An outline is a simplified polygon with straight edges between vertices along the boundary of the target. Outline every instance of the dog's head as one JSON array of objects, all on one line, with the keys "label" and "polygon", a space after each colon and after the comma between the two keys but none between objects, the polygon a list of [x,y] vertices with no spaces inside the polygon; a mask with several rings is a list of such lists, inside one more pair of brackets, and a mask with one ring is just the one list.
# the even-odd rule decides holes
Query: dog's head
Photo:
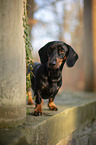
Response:
[{"label": "dog's head", "polygon": [[70,67],[74,66],[74,65],[78,58],[78,54],[75,52],[71,46],[67,44],[62,41],[53,41],[46,44],[46,45],[39,50],[39,54],[41,62],[41,63],[46,64],[47,64],[48,68],[53,69],[58,69],[64,67],[61,65],[63,65],[66,60],[66,63],[69,68]]}]

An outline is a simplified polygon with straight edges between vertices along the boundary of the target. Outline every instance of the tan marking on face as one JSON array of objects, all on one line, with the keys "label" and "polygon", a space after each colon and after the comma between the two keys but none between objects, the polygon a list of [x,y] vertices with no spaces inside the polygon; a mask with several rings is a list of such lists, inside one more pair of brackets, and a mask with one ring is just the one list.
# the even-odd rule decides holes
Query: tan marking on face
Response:
[{"label": "tan marking on face", "polygon": [[64,51],[60,50],[59,51],[60,54],[64,53]]},{"label": "tan marking on face", "polygon": [[66,57],[66,55],[64,58],[65,61]]},{"label": "tan marking on face", "polygon": [[59,59],[59,65],[61,65],[63,61],[63,59]]}]

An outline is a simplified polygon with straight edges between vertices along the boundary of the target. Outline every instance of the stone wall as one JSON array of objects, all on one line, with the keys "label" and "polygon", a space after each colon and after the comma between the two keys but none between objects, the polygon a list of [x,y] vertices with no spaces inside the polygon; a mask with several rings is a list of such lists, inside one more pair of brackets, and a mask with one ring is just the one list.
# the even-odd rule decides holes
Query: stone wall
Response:
[{"label": "stone wall", "polygon": [[87,123],[83,125],[78,129],[71,134],[67,136],[58,143],[56,144],[59,145],[96,145],[96,120],[94,121],[93,121],[89,123]]},{"label": "stone wall", "polygon": [[24,10],[24,6],[23,2],[26,0],[0,0],[0,128],[3,127],[9,126],[11,127],[17,124],[23,120],[25,120],[24,119],[26,115],[26,110],[25,106],[26,102],[26,79],[25,60],[25,51],[23,35],[24,33],[23,23],[22,19]]}]

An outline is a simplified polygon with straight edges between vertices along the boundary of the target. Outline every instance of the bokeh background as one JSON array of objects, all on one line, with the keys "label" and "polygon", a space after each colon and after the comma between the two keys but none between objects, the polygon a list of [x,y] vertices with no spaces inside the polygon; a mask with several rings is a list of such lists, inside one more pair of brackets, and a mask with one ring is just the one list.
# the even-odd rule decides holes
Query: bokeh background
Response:
[{"label": "bokeh background", "polygon": [[[96,55],[96,48],[91,47],[90,50],[89,50],[85,51],[85,38],[83,38],[87,36],[84,35],[86,27],[90,26],[89,22],[87,23],[87,21],[86,16],[88,13],[88,18],[90,18],[90,7],[92,8],[91,10],[94,10],[93,9],[91,4],[89,0],[87,3],[82,0],[47,0],[49,1],[41,0],[27,0],[27,8],[28,16],[29,20],[28,21],[30,28],[30,37],[33,48],[32,54],[33,56],[33,61],[40,61],[39,59],[38,50],[44,45],[50,41],[59,40],[63,41],[71,45],[74,49],[79,55],[79,58],[76,64],[73,68],[68,68],[65,63],[62,75],[63,75],[63,84],[61,90],[76,91],[76,90],[80,91],[84,91],[86,87],[86,83],[88,85],[89,82],[89,88],[86,90],[96,90],[95,81],[95,76],[96,78],[95,73],[96,65],[94,65],[93,60]],[[86,67],[86,62],[88,63],[89,60],[88,57],[86,59],[86,53],[90,53],[91,50],[92,53],[88,55],[91,55],[92,61],[90,62],[92,67],[92,71],[89,75],[90,75],[90,79],[89,77],[87,73],[87,69],[90,71],[91,68]],[[85,15],[84,14],[84,10],[86,10],[87,14]],[[90,30],[89,34],[92,39],[91,33],[91,31]],[[86,22],[88,26],[84,26]],[[93,50],[94,48],[94,52],[93,54]],[[83,6],[87,5],[86,6],[86,7]],[[94,73],[94,77],[93,78]]]}]

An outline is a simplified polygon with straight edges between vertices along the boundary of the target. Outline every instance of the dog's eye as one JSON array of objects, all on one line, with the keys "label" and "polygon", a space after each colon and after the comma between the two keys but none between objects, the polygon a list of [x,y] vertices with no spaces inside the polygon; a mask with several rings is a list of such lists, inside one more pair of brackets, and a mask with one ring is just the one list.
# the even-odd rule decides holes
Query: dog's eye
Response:
[{"label": "dog's eye", "polygon": [[59,50],[60,55],[61,54],[65,52],[61,49],[62,50]]},{"label": "dog's eye", "polygon": [[60,46],[58,46],[58,50],[59,54],[60,54],[64,53],[64,49]]},{"label": "dog's eye", "polygon": [[64,54],[65,53],[63,49],[59,49],[59,54]]},{"label": "dog's eye", "polygon": [[65,53],[64,49],[60,48],[62,49],[59,49],[59,55],[60,59],[64,59],[65,55]]}]

